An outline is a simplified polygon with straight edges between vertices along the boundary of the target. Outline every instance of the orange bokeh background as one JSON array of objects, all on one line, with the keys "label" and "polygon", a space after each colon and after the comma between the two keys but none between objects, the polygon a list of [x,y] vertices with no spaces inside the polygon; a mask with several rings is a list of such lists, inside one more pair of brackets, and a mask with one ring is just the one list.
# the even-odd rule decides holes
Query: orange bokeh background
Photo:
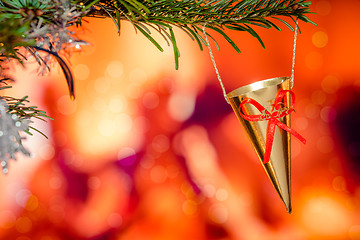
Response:
[{"label": "orange bokeh background", "polygon": [[[154,33],[165,50],[162,54],[142,34],[136,34],[130,23],[123,22],[120,37],[110,19],[88,19],[82,28],[77,30],[78,37],[91,43],[78,53],[73,53],[69,61],[75,77],[76,101],[70,101],[61,71],[55,65],[49,76],[41,77],[36,74],[36,64],[30,62],[26,67],[12,66],[17,82],[9,94],[21,97],[28,94],[32,104],[46,110],[55,120],[47,123],[36,121],[34,125],[47,135],[49,140],[36,133],[25,141],[25,145],[32,153],[32,159],[19,156],[18,161],[9,163],[9,174],[0,176],[0,239],[28,240],[93,239],[233,239],[260,240],[303,239],[360,239],[360,128],[358,123],[360,118],[360,25],[360,1],[315,0],[311,6],[312,11],[317,13],[309,17],[319,26],[301,23],[297,42],[295,72],[296,113],[292,113],[292,127],[308,139],[305,146],[293,138],[292,145],[292,197],[293,213],[289,215],[267,177],[245,133],[223,96],[207,50],[201,51],[181,29],[176,31],[178,45],[181,53],[179,70],[175,71],[172,49]],[[290,75],[293,44],[293,33],[284,26],[281,31],[257,29],[267,48],[263,50],[257,40],[245,33],[227,31],[243,52],[238,55],[225,40],[219,40],[220,52],[212,44],[215,60],[227,91],[263,79]]]}]

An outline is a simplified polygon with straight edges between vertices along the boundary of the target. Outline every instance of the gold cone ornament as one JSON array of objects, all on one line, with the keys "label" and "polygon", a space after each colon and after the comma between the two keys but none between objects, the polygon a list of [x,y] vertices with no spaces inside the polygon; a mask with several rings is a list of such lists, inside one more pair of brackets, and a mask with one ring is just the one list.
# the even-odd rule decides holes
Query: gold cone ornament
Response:
[{"label": "gold cone ornament", "polygon": [[293,55],[292,62],[291,77],[281,77],[269,79],[253,83],[239,88],[227,94],[215,62],[205,29],[206,24],[203,25],[203,32],[214,68],[225,98],[227,102],[231,105],[237,117],[245,129],[257,154],[260,159],[263,166],[273,185],[287,209],[288,213],[292,213],[291,198],[291,134],[305,144],[306,140],[298,133],[290,127],[290,114],[294,111],[295,97],[294,93],[290,90],[293,86],[294,82],[294,77],[295,55],[298,26],[298,20],[296,20],[294,34]]},{"label": "gold cone ornament", "polygon": [[283,77],[278,77],[257,82],[238,88],[226,95],[237,117],[245,129],[260,160],[273,185],[287,209],[288,213],[292,212],[291,201],[291,166],[290,162],[291,156],[291,135],[296,136],[301,142],[305,143],[306,141],[303,137],[290,127],[290,115],[294,108],[295,98],[294,93],[290,90],[291,78]]}]

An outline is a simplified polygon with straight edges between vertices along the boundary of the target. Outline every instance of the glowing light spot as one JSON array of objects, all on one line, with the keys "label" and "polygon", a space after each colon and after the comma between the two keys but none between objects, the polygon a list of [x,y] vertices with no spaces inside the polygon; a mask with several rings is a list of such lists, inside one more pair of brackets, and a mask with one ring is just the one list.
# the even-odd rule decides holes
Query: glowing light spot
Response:
[{"label": "glowing light spot", "polygon": [[109,79],[104,77],[99,77],[101,78],[98,78],[94,81],[94,85],[95,91],[101,94],[103,94],[110,90],[110,83]]},{"label": "glowing light spot", "polygon": [[300,117],[296,119],[295,122],[296,129],[300,130],[304,130],[307,129],[308,125],[308,120],[304,117]]},{"label": "glowing light spot", "polygon": [[58,213],[63,212],[65,207],[66,201],[64,197],[60,195],[54,195],[56,196],[52,196],[49,200],[50,210]]},{"label": "glowing light spot", "polygon": [[164,152],[168,150],[170,145],[170,142],[167,136],[163,135],[159,135],[155,136],[152,142],[152,146],[155,151],[160,152]]},{"label": "glowing light spot", "polygon": [[76,65],[73,69],[74,75],[77,81],[78,80],[85,80],[89,77],[90,73],[90,70],[88,66],[84,64],[80,64]]},{"label": "glowing light spot", "polygon": [[123,221],[122,216],[120,214],[116,213],[113,213],[108,216],[107,221],[108,225],[113,228],[117,228],[120,227]]},{"label": "glowing light spot", "polygon": [[323,121],[328,123],[334,121],[336,119],[337,113],[335,109],[334,108],[330,106],[325,106],[327,107],[322,108],[320,112],[320,116]]},{"label": "glowing light spot", "polygon": [[76,101],[72,101],[68,95],[63,95],[65,96],[60,97],[57,102],[57,106],[58,110],[61,114],[68,115],[73,114],[76,110],[77,106]]},{"label": "glowing light spot", "polygon": [[319,138],[317,142],[317,146],[318,150],[322,153],[331,153],[329,152],[333,151],[334,145],[334,143],[331,137],[327,136],[323,136]]},{"label": "glowing light spot", "polygon": [[116,131],[119,133],[126,133],[130,131],[133,125],[133,121],[131,117],[128,114],[122,113],[120,114],[119,114],[115,117],[114,121],[117,127],[116,126]]},{"label": "glowing light spot", "polygon": [[193,188],[188,182],[183,182],[181,186],[181,192],[188,198],[192,198],[194,197],[194,193]]},{"label": "glowing light spot", "polygon": [[312,198],[308,200],[301,211],[303,223],[308,230],[310,232],[317,235],[327,236],[331,236],[333,238],[338,235],[347,235],[350,225],[351,220],[349,219],[350,215],[342,204],[336,199],[325,196],[319,196],[321,197]]},{"label": "glowing light spot", "polygon": [[225,223],[228,219],[228,210],[223,205],[219,204],[215,204],[210,207],[208,214],[209,217],[213,222],[221,224]]},{"label": "glowing light spot", "polygon": [[106,103],[104,99],[99,97],[98,97],[94,99],[92,104],[92,108],[97,111],[101,111],[106,107]]},{"label": "glowing light spot", "polygon": [[77,153],[76,155],[75,153],[73,164],[73,166],[78,167],[82,166],[84,162],[84,158],[81,154]]},{"label": "glowing light spot", "polygon": [[19,121],[18,120],[15,124],[16,127],[20,127],[21,126],[21,122]]},{"label": "glowing light spot", "polygon": [[350,227],[349,232],[349,236],[351,240],[356,240],[360,239],[360,225],[354,225]]},{"label": "glowing light spot", "polygon": [[159,97],[156,93],[152,92],[149,92],[145,94],[143,98],[143,103],[144,107],[148,108],[149,109],[153,109],[157,107],[159,103]]},{"label": "glowing light spot", "polygon": [[199,172],[199,176],[206,176],[214,171],[213,169],[217,160],[217,154],[215,148],[209,140],[207,131],[204,127],[198,126],[194,126],[189,129],[182,134],[182,143],[184,144],[184,148],[187,156],[191,160],[192,168]]},{"label": "glowing light spot", "polygon": [[186,200],[182,205],[182,209],[185,214],[188,215],[193,215],[197,212],[198,206],[197,208],[197,203],[195,201],[191,200]]},{"label": "glowing light spot", "polygon": [[84,110],[79,110],[81,111],[77,111],[76,116],[76,123],[80,126],[90,126],[92,117],[93,116],[90,111]]},{"label": "glowing light spot", "polygon": [[322,67],[323,65],[323,57],[321,53],[317,52],[311,52],[307,54],[305,58],[305,62],[307,67],[312,70],[316,70]]},{"label": "glowing light spot", "polygon": [[14,213],[13,212],[8,210],[5,210],[0,212],[0,227],[4,229],[8,229],[13,227],[16,221],[16,217]]},{"label": "glowing light spot", "polygon": [[312,37],[312,42],[316,47],[321,48],[325,47],[327,45],[328,41],[328,36],[325,32],[321,31],[318,31],[314,33]]},{"label": "glowing light spot", "polygon": [[216,193],[216,199],[219,201],[223,201],[227,200],[228,196],[228,191],[225,189],[221,188],[217,190]]},{"label": "glowing light spot", "polygon": [[97,221],[100,219],[99,211],[96,209],[90,208],[92,209],[85,208],[81,213],[80,217],[78,217],[76,223],[80,224],[81,227],[85,229],[86,229],[86,233],[90,235],[91,234],[92,235],[97,231],[93,228],[101,222]]},{"label": "glowing light spot", "polygon": [[179,167],[175,165],[168,165],[167,168],[168,177],[171,178],[176,178],[179,174],[180,170],[179,172]]},{"label": "glowing light spot", "polygon": [[305,113],[306,117],[307,117],[311,119],[315,119],[319,117],[320,107],[316,105],[312,104],[308,104],[305,109]]},{"label": "glowing light spot", "polygon": [[26,189],[23,189],[19,190],[16,194],[16,202],[19,206],[24,207],[25,207],[28,200],[31,195],[32,195],[30,191]]},{"label": "glowing light spot", "polygon": [[137,126],[138,129],[141,129],[142,132],[145,133],[150,129],[150,123],[148,119],[149,118],[147,118],[143,116],[137,116],[134,120],[134,126]]},{"label": "glowing light spot", "polygon": [[61,188],[62,184],[62,180],[59,176],[55,176],[53,177],[49,180],[49,184],[50,188],[54,189],[58,189]]},{"label": "glowing light spot", "polygon": [[332,6],[331,8],[331,3],[329,1],[323,0],[322,1],[318,1],[315,6],[316,10],[315,12],[320,15],[324,16],[330,14],[331,10]]},{"label": "glowing light spot", "polygon": [[109,63],[106,69],[106,73],[110,76],[114,78],[118,78],[121,77],[124,71],[124,67],[122,63],[119,61],[113,61]]},{"label": "glowing light spot", "polygon": [[127,87],[126,92],[126,94],[128,98],[132,99],[136,99],[140,97],[142,95],[142,91],[140,86],[136,84],[131,84]]},{"label": "glowing light spot", "polygon": [[170,117],[177,121],[184,121],[186,120],[193,114],[195,106],[195,100],[193,96],[191,96],[179,93],[174,93],[176,94],[172,94],[168,102],[167,108],[168,114],[169,112]]},{"label": "glowing light spot", "polygon": [[79,159],[78,155],[75,154],[72,150],[67,148],[63,148],[60,153],[63,157],[66,164],[69,165],[75,165],[76,163]]},{"label": "glowing light spot", "polygon": [[346,183],[344,177],[340,176],[338,176],[333,179],[332,184],[333,188],[338,191],[345,191],[346,189]]},{"label": "glowing light spot", "polygon": [[147,169],[151,168],[154,164],[155,163],[155,159],[151,156],[149,155],[145,155],[141,161],[140,164],[143,168]]},{"label": "glowing light spot", "polygon": [[301,143],[297,141],[293,141],[291,144],[291,154],[293,158],[294,156],[294,158],[298,156],[301,152],[302,145]]},{"label": "glowing light spot", "polygon": [[118,158],[121,164],[127,166],[129,166],[135,163],[136,159],[136,152],[133,148],[127,147],[123,147],[118,153]]},{"label": "glowing light spot", "polygon": [[216,191],[215,187],[214,186],[210,184],[206,184],[203,188],[203,191],[206,196],[210,198],[214,196]]},{"label": "glowing light spot", "polygon": [[38,153],[39,157],[45,160],[49,160],[53,158],[55,154],[55,150],[53,146],[50,144],[45,143],[40,146],[39,147]]},{"label": "glowing light spot", "polygon": [[39,205],[39,203],[37,197],[33,195],[32,195],[28,198],[25,208],[28,211],[33,211],[37,209]]},{"label": "glowing light spot", "polygon": [[339,88],[340,86],[340,82],[338,78],[332,75],[328,75],[322,80],[321,85],[323,90],[327,93],[332,94],[336,92]]},{"label": "glowing light spot", "polygon": [[101,119],[101,120],[98,124],[98,129],[99,133],[103,136],[111,136],[115,134],[114,128],[115,130],[116,128],[116,124],[113,120],[109,119]]},{"label": "glowing light spot", "polygon": [[167,172],[166,168],[160,165],[157,165],[151,169],[150,176],[151,180],[156,183],[164,183],[167,178]]},{"label": "glowing light spot", "polygon": [[100,188],[99,187],[101,186],[101,179],[100,181],[99,177],[93,176],[88,179],[88,184],[87,182],[89,189],[95,190]]},{"label": "glowing light spot", "polygon": [[114,113],[118,113],[124,110],[127,104],[127,103],[126,99],[122,96],[120,95],[116,95],[111,98],[108,106],[109,106],[110,111]]},{"label": "glowing light spot", "polygon": [[130,82],[136,83],[138,84],[142,84],[146,82],[148,78],[148,77],[145,71],[141,69],[135,69],[130,72],[129,77]]},{"label": "glowing light spot", "polygon": [[31,231],[32,227],[32,221],[27,217],[20,217],[16,222],[15,226],[17,231],[20,233],[26,233],[30,231]]},{"label": "glowing light spot", "polygon": [[317,91],[313,92],[311,99],[312,99],[312,103],[321,105],[322,104],[326,101],[326,96],[324,92],[319,90],[320,91]]}]

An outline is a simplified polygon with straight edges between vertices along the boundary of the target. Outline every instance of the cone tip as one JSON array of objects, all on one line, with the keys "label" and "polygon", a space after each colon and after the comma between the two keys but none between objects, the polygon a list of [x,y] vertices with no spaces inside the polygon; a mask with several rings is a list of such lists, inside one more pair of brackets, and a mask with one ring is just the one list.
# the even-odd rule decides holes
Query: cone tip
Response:
[{"label": "cone tip", "polygon": [[292,209],[291,205],[287,206],[286,205],[287,211],[290,215],[291,213],[292,215]]}]

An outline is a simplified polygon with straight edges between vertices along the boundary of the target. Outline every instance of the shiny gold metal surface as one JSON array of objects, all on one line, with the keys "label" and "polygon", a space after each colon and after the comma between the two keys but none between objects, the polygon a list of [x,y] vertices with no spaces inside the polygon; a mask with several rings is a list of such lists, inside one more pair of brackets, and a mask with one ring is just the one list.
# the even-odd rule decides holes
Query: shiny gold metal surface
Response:
[{"label": "shiny gold metal surface", "polygon": [[[291,174],[290,170],[291,148],[291,142],[290,133],[278,127],[275,128],[274,140],[270,157],[270,162],[263,164],[266,146],[267,126],[268,122],[267,120],[259,121],[248,121],[243,118],[239,111],[239,107],[244,98],[250,98],[255,100],[268,110],[270,110],[279,90],[289,90],[290,86],[290,79],[286,77],[279,77],[256,82],[239,88],[227,94],[228,99],[237,117],[245,129],[265,170],[273,185],[286,207],[288,212],[291,213],[292,209],[291,204]],[[256,115],[260,114],[258,109],[257,109],[252,105],[246,103],[246,113],[250,115]],[[280,121],[290,127],[290,114],[278,119]],[[289,102],[284,104],[288,106],[291,104]]]}]

